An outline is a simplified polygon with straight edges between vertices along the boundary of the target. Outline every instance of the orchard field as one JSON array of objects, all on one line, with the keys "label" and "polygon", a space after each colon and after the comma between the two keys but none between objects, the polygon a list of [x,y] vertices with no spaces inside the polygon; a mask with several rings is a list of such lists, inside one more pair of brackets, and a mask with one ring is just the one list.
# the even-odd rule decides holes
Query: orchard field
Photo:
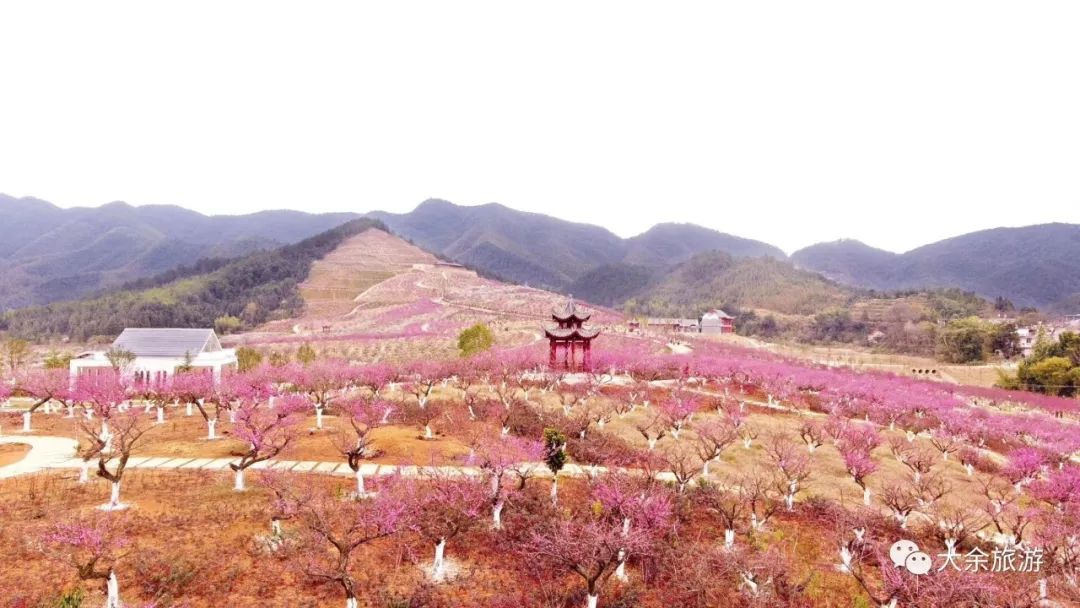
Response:
[{"label": "orchard field", "polygon": [[[468,358],[415,355],[406,361],[359,363],[330,356],[227,375],[217,384],[206,374],[179,374],[162,383],[133,384],[118,372],[82,377],[72,386],[65,371],[31,370],[0,383],[8,404],[0,414],[0,603],[4,607],[102,606],[597,607],[846,606],[1080,606],[1080,402],[813,365],[707,341],[693,341],[691,353],[673,355],[661,342],[604,335],[595,342],[593,368],[572,373],[546,366],[546,351],[528,339]],[[5,466],[35,458],[25,445],[46,437],[69,438],[78,450],[31,473],[7,476]],[[452,294],[437,294],[425,307],[401,318],[436,314]],[[914,564],[925,554],[930,563],[925,574]]]}]

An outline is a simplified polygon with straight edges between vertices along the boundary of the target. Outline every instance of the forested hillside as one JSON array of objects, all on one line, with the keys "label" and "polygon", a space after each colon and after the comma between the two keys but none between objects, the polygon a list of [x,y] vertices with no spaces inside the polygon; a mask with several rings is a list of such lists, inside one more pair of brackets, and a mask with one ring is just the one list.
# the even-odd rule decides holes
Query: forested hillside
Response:
[{"label": "forested hillside", "polygon": [[129,287],[88,300],[65,302],[10,311],[3,316],[2,325],[14,336],[35,339],[63,336],[81,342],[95,336],[118,334],[125,327],[213,327],[216,319],[224,316],[235,317],[241,328],[251,328],[268,320],[288,317],[298,313],[304,304],[296,287],[308,274],[313,262],[331,251],[346,238],[372,228],[386,230],[380,221],[365,218],[354,220],[295,244],[251,254],[228,262],[211,260],[190,268],[165,273],[159,277],[133,283]]},{"label": "forested hillside", "polygon": [[818,244],[793,253],[792,260],[799,266],[857,286],[891,290],[913,288],[957,287],[991,299],[1002,296],[1019,306],[1047,307],[1065,302],[1080,292],[1080,225],[1056,223],[1016,228],[999,228],[975,232],[929,244],[899,255],[875,249],[854,241],[846,241]]},{"label": "forested hillside", "polygon": [[736,256],[769,256],[785,260],[786,254],[770,244],[734,236],[691,224],[662,223],[635,237],[623,239],[603,227],[567,221],[541,214],[524,212],[497,204],[467,207],[440,200],[428,200],[407,214],[374,212],[369,215],[384,220],[390,229],[427,249],[468,265],[482,272],[511,281],[568,293],[576,293],[580,285],[588,285],[602,268],[627,265],[648,269],[666,268],[704,251],[717,250]]},{"label": "forested hillside", "polygon": [[104,288],[112,288],[134,279],[148,277],[208,257],[234,257],[295,242],[341,224],[357,216],[351,213],[312,214],[295,211],[269,211],[239,216],[208,216],[179,207],[163,205],[133,206],[123,203],[112,203],[95,208],[79,207],[63,209],[38,199],[0,195],[0,310],[85,297]]},{"label": "forested hillside", "polygon": [[708,252],[694,256],[689,260],[657,275],[653,282],[626,303],[627,312],[664,316],[685,316],[696,317],[708,309],[725,307],[762,308],[786,314],[809,315],[829,308],[850,304],[857,294],[854,290],[829,281],[819,275],[794,268],[790,263],[765,257],[739,259],[721,252]]}]

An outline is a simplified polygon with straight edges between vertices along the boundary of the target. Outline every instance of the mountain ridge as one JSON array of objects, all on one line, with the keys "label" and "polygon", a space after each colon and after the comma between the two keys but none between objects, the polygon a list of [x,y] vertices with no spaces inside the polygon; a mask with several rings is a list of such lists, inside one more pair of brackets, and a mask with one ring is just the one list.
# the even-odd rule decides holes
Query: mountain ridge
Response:
[{"label": "mountain ridge", "polygon": [[[1004,296],[1019,306],[1047,307],[1074,301],[1080,287],[1080,225],[1056,223],[986,229],[923,245],[904,253],[889,252],[853,239],[817,243],[788,255],[771,244],[688,223],[663,222],[626,239],[601,226],[569,221],[536,212],[519,211],[498,202],[466,207],[441,199],[428,199],[406,214],[380,211],[315,214],[290,210],[270,210],[241,215],[207,215],[175,205],[132,205],[118,200],[99,207],[62,208],[40,198],[0,195],[0,233],[7,235],[0,243],[0,310],[77,298],[208,258],[232,257],[301,240],[349,220],[366,216],[382,220],[393,232],[439,256],[465,264],[488,276],[565,293],[579,293],[589,280],[611,281],[595,273],[608,270],[639,283],[647,276],[663,272],[704,252],[719,251],[740,258],[766,257],[791,263],[796,267],[848,286],[881,290],[956,287],[989,298]],[[608,285],[604,293],[620,291]]]}]

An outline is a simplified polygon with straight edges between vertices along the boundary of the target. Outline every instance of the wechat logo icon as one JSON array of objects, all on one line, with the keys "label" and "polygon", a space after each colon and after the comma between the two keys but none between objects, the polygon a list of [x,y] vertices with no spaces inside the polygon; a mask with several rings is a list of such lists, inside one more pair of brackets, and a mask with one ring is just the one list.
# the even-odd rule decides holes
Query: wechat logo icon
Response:
[{"label": "wechat logo icon", "polygon": [[923,575],[929,573],[932,568],[932,561],[929,555],[919,550],[919,547],[913,542],[909,540],[902,540],[895,543],[890,547],[889,555],[894,565],[898,568],[904,568],[910,573],[916,575]]}]

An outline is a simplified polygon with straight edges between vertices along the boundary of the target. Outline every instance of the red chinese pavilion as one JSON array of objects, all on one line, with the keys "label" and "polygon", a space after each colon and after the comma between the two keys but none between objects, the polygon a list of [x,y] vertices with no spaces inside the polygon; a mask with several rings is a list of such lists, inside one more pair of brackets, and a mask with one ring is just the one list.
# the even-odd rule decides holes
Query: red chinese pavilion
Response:
[{"label": "red chinese pavilion", "polygon": [[[558,325],[546,327],[545,332],[549,342],[549,364],[553,367],[560,365],[568,369],[588,368],[591,363],[591,340],[599,334],[601,330],[583,326],[592,315],[578,309],[572,297],[565,304],[552,308],[552,319]],[[578,352],[581,352],[581,362],[578,364]]]}]

